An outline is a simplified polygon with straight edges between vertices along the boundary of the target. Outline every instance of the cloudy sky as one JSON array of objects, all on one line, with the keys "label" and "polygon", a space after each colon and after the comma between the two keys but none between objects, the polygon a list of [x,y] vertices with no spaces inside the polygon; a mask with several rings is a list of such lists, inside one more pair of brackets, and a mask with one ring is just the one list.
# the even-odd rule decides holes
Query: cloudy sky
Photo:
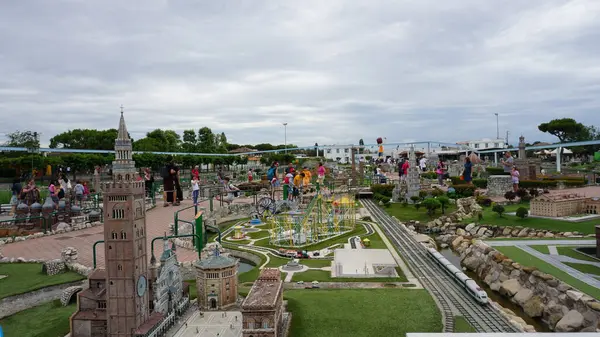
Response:
[{"label": "cloudy sky", "polygon": [[135,1],[97,0],[22,0],[0,2],[0,134],[27,129],[41,132],[43,146],[54,135],[72,128],[110,128],[118,125],[119,107],[123,103],[130,132],[135,139],[156,128],[181,130],[208,126],[219,132],[224,131],[232,143],[284,143],[284,122],[288,122],[287,142],[301,145],[355,143],[362,137],[368,144],[380,136],[396,142],[430,140],[450,142],[496,136],[495,112],[500,114],[500,134],[509,130],[511,143],[522,133],[530,140],[555,140],[537,131],[537,124],[554,118],[571,117],[584,123],[600,125],[600,0],[533,0],[523,1],[477,0],[361,1],[353,0],[257,1],[155,0]]}]

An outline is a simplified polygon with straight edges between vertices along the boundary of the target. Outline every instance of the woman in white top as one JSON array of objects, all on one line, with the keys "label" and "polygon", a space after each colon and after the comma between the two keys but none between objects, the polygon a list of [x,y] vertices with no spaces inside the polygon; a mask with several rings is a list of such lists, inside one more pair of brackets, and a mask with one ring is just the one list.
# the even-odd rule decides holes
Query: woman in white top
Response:
[{"label": "woman in white top", "polygon": [[199,190],[199,181],[196,176],[194,176],[191,182],[192,188],[192,192],[193,204],[196,205],[198,200]]},{"label": "woman in white top", "polygon": [[232,203],[237,193],[235,192],[240,191],[240,189],[232,184],[229,177],[225,177],[227,178],[224,178],[225,191],[227,192],[227,195],[224,201],[228,203],[228,204]]}]

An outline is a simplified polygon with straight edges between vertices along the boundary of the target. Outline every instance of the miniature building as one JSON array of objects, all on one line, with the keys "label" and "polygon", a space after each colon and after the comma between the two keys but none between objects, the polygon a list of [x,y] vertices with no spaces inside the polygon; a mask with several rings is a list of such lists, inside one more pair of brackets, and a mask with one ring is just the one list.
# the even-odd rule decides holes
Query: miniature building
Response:
[{"label": "miniature building", "polygon": [[222,310],[235,304],[237,300],[238,289],[237,278],[238,263],[236,259],[220,255],[218,245],[214,251],[214,255],[202,260],[196,262],[195,267],[197,271],[196,278],[198,305],[201,310]]},{"label": "miniature building", "polygon": [[161,313],[166,316],[170,312],[179,310],[180,307],[184,306],[188,299],[185,295],[189,292],[189,285],[183,282],[182,276],[174,249],[169,248],[169,241],[165,239],[163,251],[160,261],[160,265],[151,267],[150,297],[150,310]]},{"label": "miniature building", "polygon": [[413,196],[418,196],[421,188],[420,183],[420,174],[418,165],[416,165],[416,157],[414,147],[410,147],[408,162],[409,160],[409,166],[406,179],[407,187],[407,192],[405,196],[407,202],[411,203],[413,202],[410,198]]},{"label": "miniature building", "polygon": [[[122,113],[117,137],[115,144],[115,160],[113,164],[113,181],[103,184],[103,193],[105,269],[96,269],[88,276],[90,288],[78,293],[78,309],[71,317],[71,337],[149,337],[162,335],[176,318],[178,313],[186,309],[189,302],[174,293],[182,288],[175,288],[171,293],[175,300],[171,312],[165,313],[156,311],[151,313],[152,302],[148,289],[148,281],[151,276],[148,267],[144,195],[144,183],[136,181],[136,171],[132,156],[132,145],[126,129],[124,118]],[[163,296],[157,296],[157,301],[162,305]],[[165,278],[160,275],[156,278],[161,281]],[[173,270],[164,266],[161,270]]]},{"label": "miniature building", "polygon": [[552,195],[544,194],[532,200],[530,204],[530,214],[535,216],[554,217],[561,217],[579,214],[597,214],[600,209],[600,198],[595,197],[591,198],[575,194],[564,194]]},{"label": "miniature building", "polygon": [[243,318],[242,333],[242,337],[275,337],[284,336],[287,332],[284,322],[289,322],[291,317],[291,313],[285,313],[283,298],[283,284],[279,270],[272,268],[264,268],[259,277],[252,287],[248,295],[245,299],[242,305],[242,314]]},{"label": "miniature building", "polygon": [[518,157],[514,161],[514,165],[518,168],[521,180],[537,180],[537,175],[541,169],[541,159],[527,158],[525,147],[526,148],[525,140],[523,136],[519,137],[518,153]]}]

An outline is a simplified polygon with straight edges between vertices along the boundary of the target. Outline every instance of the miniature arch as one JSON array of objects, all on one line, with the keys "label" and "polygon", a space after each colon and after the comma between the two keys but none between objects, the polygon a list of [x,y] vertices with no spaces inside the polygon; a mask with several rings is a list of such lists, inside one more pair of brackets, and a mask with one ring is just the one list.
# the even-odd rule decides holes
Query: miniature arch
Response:
[{"label": "miniature arch", "polygon": [[65,306],[70,305],[68,304],[72,303],[73,299],[76,299],[76,294],[83,290],[84,289],[80,286],[73,286],[66,288],[61,295],[61,299],[60,300],[62,305]]}]

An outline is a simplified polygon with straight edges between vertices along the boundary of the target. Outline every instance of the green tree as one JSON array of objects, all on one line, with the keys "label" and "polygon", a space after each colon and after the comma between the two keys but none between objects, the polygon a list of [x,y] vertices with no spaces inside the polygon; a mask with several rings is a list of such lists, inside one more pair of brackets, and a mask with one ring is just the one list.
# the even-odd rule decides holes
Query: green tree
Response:
[{"label": "green tree", "polygon": [[496,205],[493,206],[492,211],[497,213],[501,218],[502,216],[502,215],[505,211],[505,210],[504,206],[496,204]]},{"label": "green tree", "polygon": [[361,152],[361,150],[364,146],[364,141],[361,137],[361,139],[359,139],[359,155]]},{"label": "green tree", "polygon": [[216,151],[215,140],[215,136],[210,128],[206,127],[202,127],[198,132],[198,148],[199,152],[204,153],[213,153]]},{"label": "green tree", "polygon": [[188,130],[184,130],[183,133],[183,137],[182,150],[185,152],[195,152],[197,148],[197,138],[196,131],[192,129]]},{"label": "green tree", "polygon": [[542,132],[551,134],[558,138],[560,142],[576,141],[580,139],[580,134],[587,131],[587,127],[571,118],[563,118],[561,119],[554,119],[549,122],[540,124],[537,128]]},{"label": "green tree", "polygon": [[7,133],[6,136],[8,139],[4,145],[10,147],[24,147],[28,149],[37,150],[40,148],[39,135],[36,131],[16,131],[11,133]]},{"label": "green tree", "polygon": [[523,207],[519,207],[516,212],[516,216],[517,216],[522,219],[523,219],[528,216],[528,212],[527,208]]},{"label": "green tree", "polygon": [[139,151],[150,151],[173,152],[177,152],[181,151],[181,138],[179,134],[172,130],[156,129],[147,133],[145,138],[140,139],[134,142],[133,145],[134,150]]},{"label": "green tree", "polygon": [[422,203],[425,208],[427,209],[427,213],[429,216],[433,216],[435,214],[435,210],[441,207],[441,204],[439,200],[434,198],[426,198]]},{"label": "green tree", "polygon": [[441,204],[442,214],[445,214],[445,210],[447,205],[449,204],[450,200],[447,196],[441,196],[437,197],[437,199],[440,203]]},{"label": "green tree", "polygon": [[118,130],[116,129],[101,130],[89,129],[74,129],[59,134],[51,138],[49,148],[56,148],[79,149],[114,150],[114,144],[118,134]]}]

